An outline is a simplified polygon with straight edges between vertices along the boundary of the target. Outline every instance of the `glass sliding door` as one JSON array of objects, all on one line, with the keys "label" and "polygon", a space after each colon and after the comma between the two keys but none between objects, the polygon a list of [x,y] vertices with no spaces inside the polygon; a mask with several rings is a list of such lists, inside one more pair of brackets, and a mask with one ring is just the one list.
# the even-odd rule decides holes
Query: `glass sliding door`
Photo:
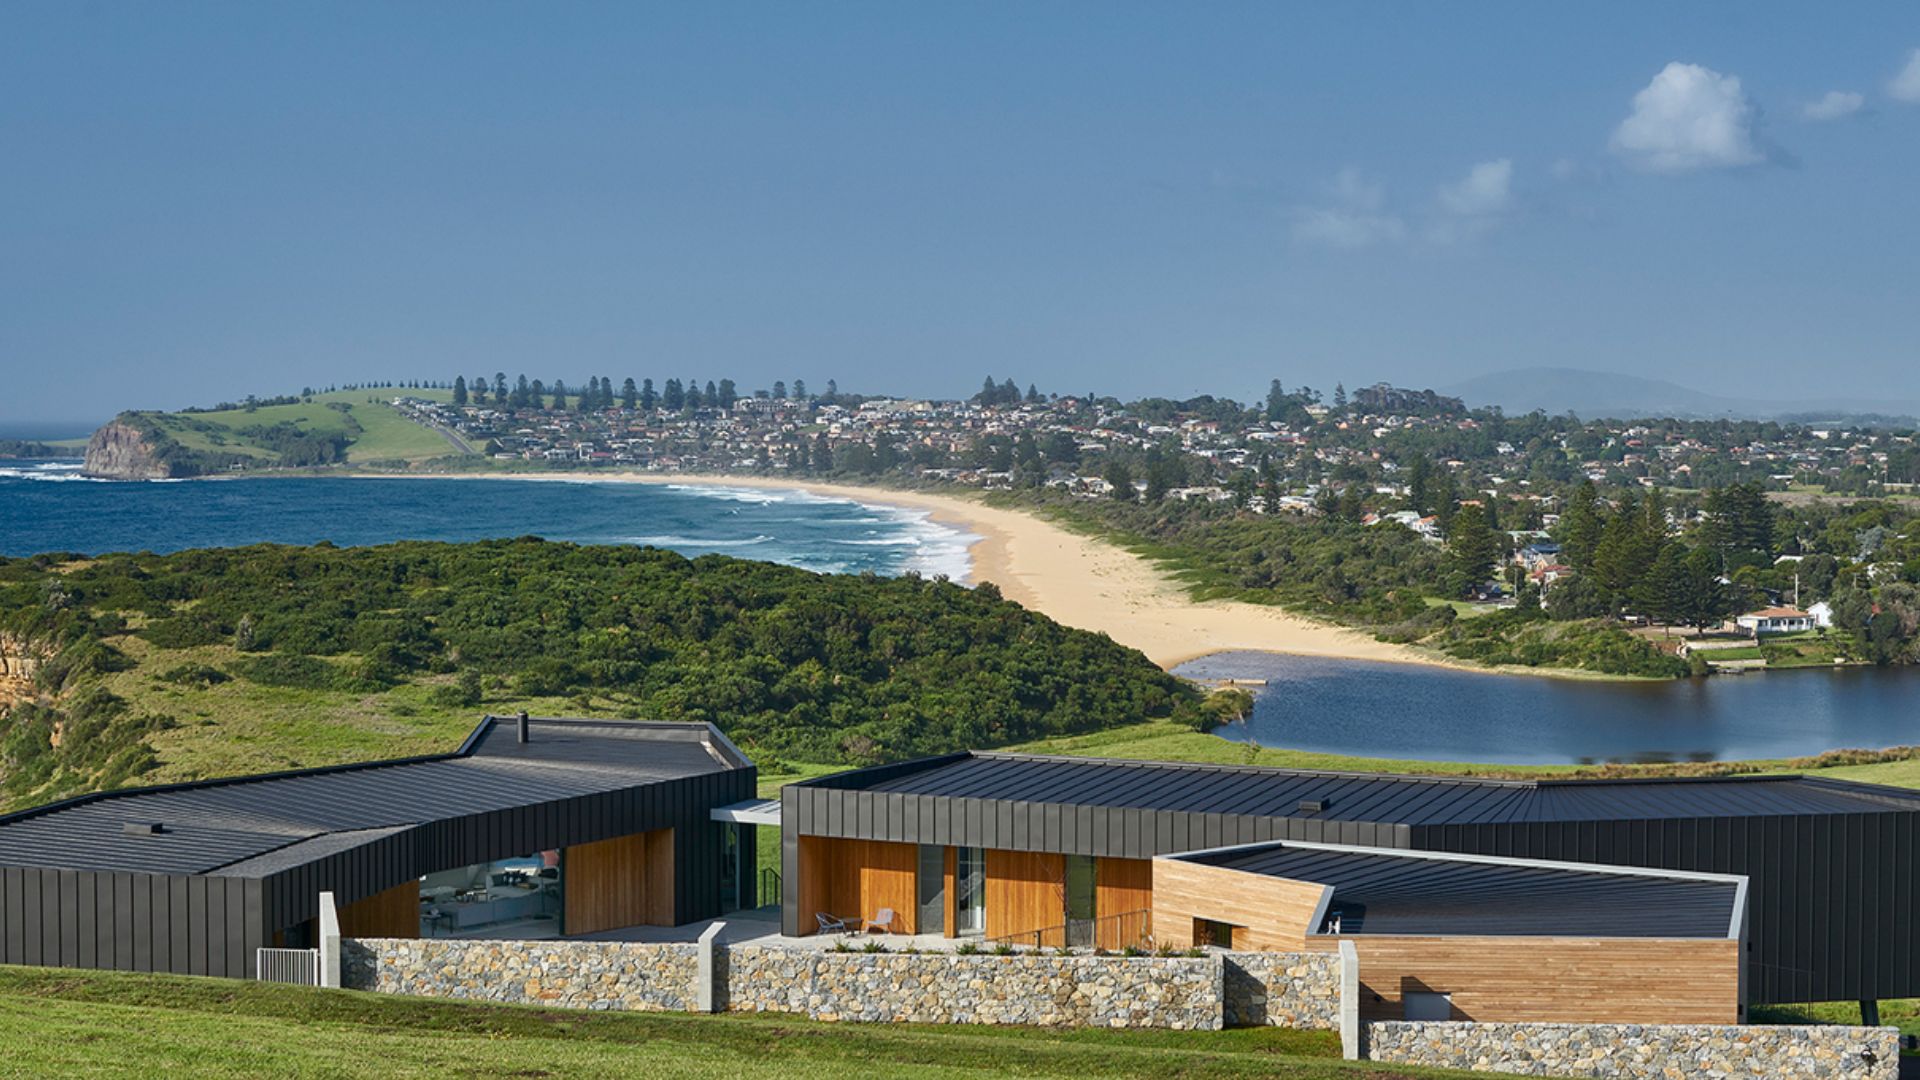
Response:
[{"label": "glass sliding door", "polygon": [[946,847],[939,845],[920,845],[917,880],[918,888],[918,918],[915,931],[924,934],[939,934],[945,932],[946,874]]},{"label": "glass sliding door", "polygon": [[985,933],[985,903],[986,881],[983,848],[962,847],[956,850],[956,873],[955,890],[956,932],[958,936],[979,936]]},{"label": "glass sliding door", "polygon": [[1090,948],[1095,944],[1096,908],[1096,861],[1092,856],[1070,855],[1066,857],[1065,942],[1068,946]]}]

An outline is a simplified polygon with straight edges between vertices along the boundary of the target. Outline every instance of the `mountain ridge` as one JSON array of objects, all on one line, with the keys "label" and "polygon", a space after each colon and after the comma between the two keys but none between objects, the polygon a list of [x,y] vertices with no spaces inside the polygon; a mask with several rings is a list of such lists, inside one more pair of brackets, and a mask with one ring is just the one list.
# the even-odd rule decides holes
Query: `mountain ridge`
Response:
[{"label": "mountain ridge", "polygon": [[1920,414],[1920,401],[1838,397],[1817,399],[1787,400],[1715,394],[1659,379],[1565,367],[1535,367],[1494,372],[1442,386],[1442,392],[1463,398],[1472,406],[1497,405],[1510,412],[1530,412],[1537,409],[1556,414],[1570,411],[1587,418],[1611,417],[1624,419],[1646,417],[1761,419],[1820,416],[1835,419],[1866,416],[1912,419]]}]

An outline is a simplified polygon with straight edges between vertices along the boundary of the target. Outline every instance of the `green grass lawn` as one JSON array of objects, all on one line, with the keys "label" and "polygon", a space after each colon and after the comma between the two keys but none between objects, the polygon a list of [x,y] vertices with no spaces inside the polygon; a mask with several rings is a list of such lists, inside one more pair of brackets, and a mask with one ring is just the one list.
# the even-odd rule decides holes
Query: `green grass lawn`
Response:
[{"label": "green grass lawn", "polygon": [[601,1013],[438,1001],[213,979],[0,967],[0,1076],[391,1077],[503,1076],[794,1077],[1269,1077],[1310,1080],[1464,1077],[1468,1074],[1342,1062],[1334,1034],[1269,1028],[1214,1032],[1131,1032],[889,1024],[829,1024],[782,1016]]},{"label": "green grass lawn", "polygon": [[[159,421],[178,442],[191,449],[246,454],[267,463],[278,457],[272,451],[249,445],[237,432],[248,427],[292,423],[313,434],[347,432],[354,438],[346,453],[349,463],[380,461],[422,461],[455,453],[450,443],[440,434],[406,418],[386,402],[400,394],[436,400],[449,400],[450,390],[349,390],[317,395],[302,403],[200,413],[157,414]],[[360,430],[354,433],[347,415],[329,404],[345,405]]]}]

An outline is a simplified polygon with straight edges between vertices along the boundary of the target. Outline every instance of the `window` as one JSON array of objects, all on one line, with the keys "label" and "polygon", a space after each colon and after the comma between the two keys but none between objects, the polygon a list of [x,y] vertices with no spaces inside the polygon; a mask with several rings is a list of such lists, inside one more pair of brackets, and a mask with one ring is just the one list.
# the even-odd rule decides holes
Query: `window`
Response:
[{"label": "window", "polygon": [[560,859],[557,849],[522,857],[470,865],[429,874],[420,879],[420,916],[422,936],[481,936],[481,930],[521,938],[559,937],[562,906]]},{"label": "window", "polygon": [[946,847],[939,845],[920,845],[917,880],[919,916],[917,928],[920,933],[943,933],[945,929],[945,903]]},{"label": "window", "polygon": [[956,879],[955,886],[956,934],[964,936],[985,934],[985,914],[984,909],[986,877],[983,848],[963,847],[956,850]]},{"label": "window", "polygon": [[1194,919],[1193,941],[1196,946],[1230,949],[1234,947],[1234,926],[1220,921],[1204,919]]},{"label": "window", "polygon": [[1452,1018],[1453,1013],[1450,993],[1427,991],[1405,991],[1403,998],[1403,1018],[1407,1021],[1446,1021]]},{"label": "window", "polygon": [[1092,856],[1070,855],[1066,857],[1065,906],[1066,944],[1071,947],[1093,947],[1096,913],[1096,861]]}]

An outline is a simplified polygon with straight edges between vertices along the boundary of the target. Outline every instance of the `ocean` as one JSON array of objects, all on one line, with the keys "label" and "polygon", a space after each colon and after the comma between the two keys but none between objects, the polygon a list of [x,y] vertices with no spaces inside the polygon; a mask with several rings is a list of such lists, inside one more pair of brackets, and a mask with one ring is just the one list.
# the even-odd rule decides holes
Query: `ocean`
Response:
[{"label": "ocean", "polygon": [[969,569],[968,548],[978,537],[931,520],[926,512],[801,491],[753,488],[750,483],[723,486],[621,483],[587,480],[487,480],[327,477],[270,477],[144,482],[98,481],[81,476],[79,461],[0,461],[0,555],[21,556],[47,552],[169,551],[260,543],[364,545],[403,540],[461,541],[530,535],[579,543],[648,545],[695,556],[714,553],[791,565],[817,572],[942,575],[965,582]]}]

